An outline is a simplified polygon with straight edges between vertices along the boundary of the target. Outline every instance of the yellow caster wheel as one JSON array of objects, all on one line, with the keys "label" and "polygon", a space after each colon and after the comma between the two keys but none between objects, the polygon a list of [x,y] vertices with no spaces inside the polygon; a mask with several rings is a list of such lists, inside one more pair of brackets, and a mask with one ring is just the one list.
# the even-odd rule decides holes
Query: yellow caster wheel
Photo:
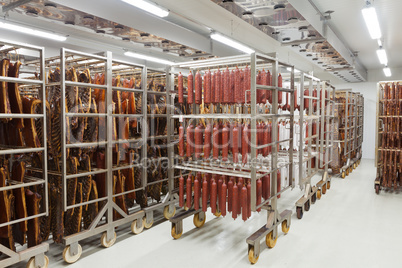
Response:
[{"label": "yellow caster wheel", "polygon": [[221,211],[217,208],[215,213],[213,214],[217,217],[220,217],[221,215]]},{"label": "yellow caster wheel", "polygon": [[[28,268],[36,268],[40,266],[35,265],[35,257],[31,257],[26,266]],[[40,268],[47,268],[49,264],[49,258],[45,255],[44,254],[44,259],[45,263],[42,267],[41,265]]]},{"label": "yellow caster wheel", "polygon": [[248,257],[251,264],[255,264],[258,260],[259,256],[255,257],[254,254],[254,247],[250,247],[249,251],[248,252]]},{"label": "yellow caster wheel", "polygon": [[272,248],[276,245],[277,239],[278,238],[277,236],[274,240],[273,237],[273,231],[271,231],[266,237],[266,246],[267,244],[268,248]]},{"label": "yellow caster wheel", "polygon": [[282,227],[282,232],[286,234],[289,232],[290,226],[288,228],[287,224],[287,220],[286,220],[284,221],[283,221],[281,225]]},{"label": "yellow caster wheel", "polygon": [[105,232],[101,237],[101,244],[103,247],[108,248],[112,246],[116,241],[117,237],[116,232],[114,232],[114,238],[109,241],[107,241],[107,232]]},{"label": "yellow caster wheel", "polygon": [[350,175],[349,174],[349,169],[347,169],[346,172],[346,176]]},{"label": "yellow caster wheel", "polygon": [[321,191],[322,189],[322,194],[326,194],[327,187],[325,183],[324,186],[323,184]]},{"label": "yellow caster wheel", "polygon": [[320,200],[322,195],[321,194],[321,190],[317,190],[317,195],[316,193],[317,199],[319,199]]},{"label": "yellow caster wheel", "polygon": [[81,256],[82,252],[82,248],[78,243],[78,251],[76,255],[71,255],[70,250],[70,246],[66,246],[64,250],[63,251],[63,257],[64,261],[70,264],[75,263]]},{"label": "yellow caster wheel", "polygon": [[131,231],[135,234],[140,234],[143,230],[145,225],[144,220],[143,218],[142,221],[142,225],[141,227],[137,227],[137,221],[141,219],[136,219],[138,220],[134,220],[131,225]]},{"label": "yellow caster wheel", "polygon": [[353,165],[353,169],[356,169],[357,166],[355,162]]},{"label": "yellow caster wheel", "polygon": [[345,171],[343,171],[341,175],[342,179],[346,178],[345,177]]},{"label": "yellow caster wheel", "polygon": [[331,182],[329,181],[327,181],[327,189],[329,190],[331,186]]},{"label": "yellow caster wheel", "polygon": [[153,224],[153,218],[152,221],[149,223],[147,223],[146,218],[145,216],[143,221],[144,223],[144,227],[147,229],[151,228]]},{"label": "yellow caster wheel", "polygon": [[194,225],[198,228],[201,228],[205,223],[206,219],[205,215],[204,218],[201,222],[199,218],[199,213],[198,213],[194,215],[193,221]]},{"label": "yellow caster wheel", "polygon": [[176,231],[176,226],[173,226],[171,230],[171,234],[174,239],[179,239],[181,237],[182,233],[183,232],[181,232],[177,234]]},{"label": "yellow caster wheel", "polygon": [[349,169],[349,173],[352,173],[353,169],[352,165]]},{"label": "yellow caster wheel", "polygon": [[163,214],[165,218],[166,219],[168,220],[174,216],[176,212],[176,207],[174,207],[174,209],[172,213],[169,213],[169,206],[165,206],[163,213]]}]

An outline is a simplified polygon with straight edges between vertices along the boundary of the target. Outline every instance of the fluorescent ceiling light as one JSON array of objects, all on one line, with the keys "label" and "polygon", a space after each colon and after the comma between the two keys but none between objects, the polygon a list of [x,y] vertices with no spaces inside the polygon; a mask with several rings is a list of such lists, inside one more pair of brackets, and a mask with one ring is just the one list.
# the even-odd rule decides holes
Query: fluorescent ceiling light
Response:
[{"label": "fluorescent ceiling light", "polygon": [[141,9],[145,11],[153,14],[160,17],[164,17],[168,16],[169,13],[170,12],[156,5],[146,1],[142,0],[122,0],[122,1]]},{"label": "fluorescent ceiling light", "polygon": [[16,25],[8,23],[2,22],[0,22],[0,28],[16,31],[18,32],[27,34],[41,37],[58,41],[65,41],[67,38],[64,36],[58,35],[43,31]]},{"label": "fluorescent ceiling light", "polygon": [[230,46],[234,48],[244,52],[248,54],[250,54],[256,52],[252,49],[242,44],[224,36],[220,34],[214,33],[212,35],[211,33],[211,38],[226,45]]},{"label": "fluorescent ceiling light", "polygon": [[382,37],[381,30],[379,24],[378,19],[375,8],[373,7],[367,7],[361,10],[367,27],[369,31],[370,35],[372,39],[378,39]]},{"label": "fluorescent ceiling light", "polygon": [[377,51],[377,55],[381,64],[387,65],[388,63],[387,55],[385,49],[378,49]]},{"label": "fluorescent ceiling light", "polygon": [[154,57],[148,56],[141,54],[130,52],[125,52],[124,55],[131,57],[137,58],[140,59],[146,60],[163,64],[167,65],[171,65],[175,63],[170,61],[169,61]]},{"label": "fluorescent ceiling light", "polygon": [[[287,71],[291,72],[292,70],[292,68],[288,67],[287,66]],[[296,73],[300,73],[300,71],[296,69],[294,69],[295,74]]]},{"label": "fluorescent ceiling light", "polygon": [[383,46],[382,43],[381,39],[378,39],[377,42],[378,42],[378,46],[381,47]]},{"label": "fluorescent ceiling light", "polygon": [[390,68],[386,67],[383,69],[383,70],[386,77],[390,77],[392,75],[391,72]]}]

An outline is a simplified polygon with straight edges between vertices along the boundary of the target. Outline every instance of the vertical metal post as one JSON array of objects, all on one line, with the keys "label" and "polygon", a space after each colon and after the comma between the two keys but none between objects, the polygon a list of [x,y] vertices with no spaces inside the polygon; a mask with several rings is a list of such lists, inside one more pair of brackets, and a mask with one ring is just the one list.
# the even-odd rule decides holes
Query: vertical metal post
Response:
[{"label": "vertical metal post", "polygon": [[303,179],[303,164],[304,166],[303,160],[304,150],[303,152],[304,142],[304,135],[303,131],[304,117],[304,82],[305,74],[303,73],[301,74],[300,83],[300,97],[299,122],[300,129],[299,138],[299,185],[300,185]]},{"label": "vertical metal post", "polygon": [[63,198],[63,208],[65,212],[67,209],[67,199],[66,164],[66,160],[67,156],[66,147],[66,137],[67,133],[66,128],[66,102],[65,98],[66,94],[65,75],[66,70],[65,61],[65,49],[61,47],[60,54],[60,69],[61,75],[60,79],[61,83],[61,125],[62,129],[61,133],[61,168],[62,176],[63,192],[62,190]]},{"label": "vertical metal post", "polygon": [[142,75],[141,82],[143,95],[142,98],[142,126],[141,130],[142,142],[141,152],[142,174],[142,186],[145,191],[147,184],[147,168],[148,164],[147,157],[147,149],[148,129],[148,125],[147,120],[148,116],[147,105],[147,97],[148,93],[147,84],[148,86],[147,79],[148,68],[145,65],[142,71]]},{"label": "vertical metal post", "polygon": [[46,80],[45,59],[44,48],[41,48],[39,52],[40,52],[40,75],[42,82],[40,90],[39,95],[42,100],[42,111],[43,117],[42,121],[43,125],[42,142],[43,151],[42,162],[42,176],[45,182],[44,186],[45,190],[45,200],[44,198],[45,206],[46,216],[49,216],[49,208],[48,191],[48,187],[47,164],[47,128],[46,105]]},{"label": "vertical metal post", "polygon": [[[257,113],[256,111],[257,107],[257,103],[256,99],[257,93],[256,74],[257,70],[256,54],[252,52],[251,56],[251,70],[250,68],[251,76],[251,102],[250,100],[251,108],[251,155],[250,159],[251,175],[251,193],[256,193],[256,167],[257,153],[256,146],[258,146],[256,137],[257,133],[256,119]],[[256,211],[256,198],[251,198],[251,207],[252,211]]]},{"label": "vertical metal post", "polygon": [[291,83],[290,88],[292,91],[290,94],[291,99],[290,104],[291,102],[290,109],[290,126],[289,147],[289,161],[290,163],[288,167],[289,173],[289,179],[291,183],[290,184],[293,188],[294,186],[293,173],[293,162],[294,164],[293,157],[293,151],[294,131],[294,110],[295,106],[294,97],[295,92],[294,79],[294,66],[292,67],[291,78]]},{"label": "vertical metal post", "polygon": [[172,142],[171,135],[175,133],[172,128],[172,124],[171,119],[172,121],[171,115],[174,114],[174,97],[170,93],[174,84],[174,74],[172,74],[172,69],[170,66],[166,68],[166,103],[167,107],[166,111],[167,115],[167,143],[168,149],[167,147],[168,157],[168,189],[170,200],[173,200],[173,196],[172,194],[174,187],[174,172],[173,168],[174,160],[174,143]]},{"label": "vertical metal post", "polygon": [[107,194],[108,200],[106,206],[108,206],[107,211],[107,223],[110,224],[113,222],[113,174],[112,170],[113,164],[113,124],[114,120],[113,116],[112,95],[113,92],[112,87],[112,53],[108,51],[106,54],[107,61],[106,59],[106,82],[107,87],[106,92],[106,98],[107,116],[106,120],[107,130],[107,135],[106,140],[107,138],[106,158],[107,180],[106,179],[107,187]]},{"label": "vertical metal post", "polygon": [[[271,200],[271,206],[273,210],[274,214],[276,220],[277,218],[277,195],[276,197],[277,191],[277,162],[278,154],[277,150],[278,146],[276,143],[272,146],[271,168],[276,171],[270,176],[271,180],[271,196],[273,197]],[[274,114],[278,114],[278,94],[283,92],[278,90],[278,67],[279,69],[277,58],[273,62],[272,77],[273,75],[273,85],[275,89],[273,93],[272,106],[272,110]],[[272,121],[272,131],[273,129],[272,137],[272,141],[279,142],[278,131],[278,118],[273,116]],[[268,215],[269,217],[269,212]]]}]

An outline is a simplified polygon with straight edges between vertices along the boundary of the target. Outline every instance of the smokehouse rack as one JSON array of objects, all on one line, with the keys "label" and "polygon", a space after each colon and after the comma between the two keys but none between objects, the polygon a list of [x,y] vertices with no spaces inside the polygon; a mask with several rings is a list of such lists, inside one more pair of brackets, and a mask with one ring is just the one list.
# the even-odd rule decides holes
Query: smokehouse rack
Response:
[{"label": "smokehouse rack", "polygon": [[380,190],[400,190],[402,185],[402,167],[401,144],[401,116],[402,90],[401,81],[390,81],[386,82],[379,82],[377,86],[378,87],[377,96],[377,109],[376,132],[376,141],[375,164],[377,169],[375,182],[374,184],[376,193],[379,194]]},{"label": "smokehouse rack", "polygon": [[359,165],[362,157],[362,151],[363,135],[364,127],[363,129],[364,117],[364,98],[362,94],[359,94],[357,100],[357,118],[356,139],[356,149],[357,153],[355,163],[356,161],[356,167]]},{"label": "smokehouse rack", "polygon": [[[256,263],[260,254],[260,240],[265,239],[268,248],[273,248],[279,236],[278,229],[280,225],[285,235],[290,229],[291,210],[278,211],[277,203],[280,195],[288,189],[294,187],[293,172],[294,73],[294,67],[278,61],[275,54],[270,56],[256,53],[250,55],[204,60],[173,65],[169,71],[170,83],[168,90],[171,95],[172,101],[178,98],[179,107],[190,106],[191,114],[182,114],[178,107],[171,107],[169,115],[170,126],[168,134],[179,135],[179,139],[175,139],[174,144],[178,143],[178,151],[176,146],[169,146],[169,158],[170,162],[169,179],[179,172],[179,206],[187,210],[169,219],[172,223],[171,234],[176,240],[183,234],[183,219],[193,216],[194,225],[199,228],[204,225],[208,206],[216,217],[225,216],[230,212],[233,219],[238,217],[245,221],[251,216],[251,212],[267,210],[267,224],[246,239],[248,246],[248,255],[250,263]],[[289,87],[283,87],[283,77],[286,73],[289,78]],[[287,128],[289,135],[281,136],[280,128]],[[286,97],[285,101],[282,95],[283,91]]]},{"label": "smokehouse rack", "polygon": [[[44,48],[31,45],[0,40],[1,67],[0,80],[1,93],[0,100],[0,202],[0,268],[28,260],[27,267],[48,267],[49,259],[45,254],[50,247],[46,242],[48,236],[45,229],[49,213],[48,200],[47,157],[47,149],[46,145],[47,137],[47,123],[46,116],[49,106],[45,101],[45,79]],[[31,58],[19,57],[18,52],[22,49],[30,52]],[[36,59],[36,63],[30,63],[31,59]]]},{"label": "smokehouse rack", "polygon": [[116,241],[115,227],[130,223],[132,232],[139,235],[144,228],[150,228],[154,222],[153,211],[162,208],[164,217],[169,218],[175,214],[173,184],[168,184],[167,169],[166,146],[168,137],[166,131],[167,123],[167,93],[165,88],[166,74],[164,70],[153,70],[143,66],[113,59],[111,52],[95,55],[62,48],[59,58],[48,59],[47,64],[49,69],[47,97],[52,104],[50,116],[54,127],[50,128],[52,148],[49,152],[50,202],[52,217],[57,227],[52,229],[53,241],[66,245],[62,256],[67,263],[75,263],[83,253],[79,241],[102,233],[101,244],[105,247],[111,247]]}]

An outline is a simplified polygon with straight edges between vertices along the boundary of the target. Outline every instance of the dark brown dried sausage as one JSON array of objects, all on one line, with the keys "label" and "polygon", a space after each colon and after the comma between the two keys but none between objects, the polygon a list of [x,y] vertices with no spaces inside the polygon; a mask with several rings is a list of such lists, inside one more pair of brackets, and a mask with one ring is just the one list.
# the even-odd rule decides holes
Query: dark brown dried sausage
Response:
[{"label": "dark brown dried sausage", "polygon": [[186,205],[189,209],[191,207],[192,191],[192,177],[190,173],[189,175],[186,182]]},{"label": "dark brown dried sausage", "polygon": [[207,211],[208,199],[208,182],[206,178],[207,177],[205,177],[202,184],[202,211],[206,212]]},{"label": "dark brown dried sausage", "polygon": [[182,175],[179,179],[179,206],[182,207],[184,206],[184,179]]}]

